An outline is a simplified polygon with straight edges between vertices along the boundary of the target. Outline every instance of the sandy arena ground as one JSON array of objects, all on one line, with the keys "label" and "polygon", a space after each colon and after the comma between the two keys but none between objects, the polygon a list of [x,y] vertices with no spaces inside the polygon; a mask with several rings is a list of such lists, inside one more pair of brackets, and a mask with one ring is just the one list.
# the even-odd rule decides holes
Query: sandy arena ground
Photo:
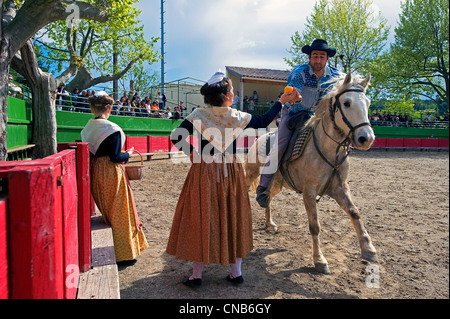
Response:
[{"label": "sandy arena ground", "polygon": [[361,259],[355,233],[347,216],[332,199],[326,197],[318,204],[321,227],[322,250],[329,263],[331,274],[325,275],[316,272],[312,263],[311,238],[309,233],[306,213],[300,196],[293,191],[283,190],[272,202],[273,219],[280,227],[280,233],[274,234],[264,231],[264,210],[257,205],[254,192],[250,194],[253,213],[254,249],[244,260],[242,268],[245,281],[239,288],[231,285],[223,279],[229,272],[229,267],[217,265],[206,265],[203,274],[203,285],[201,289],[191,289],[181,284],[181,279],[191,274],[191,263],[179,260],[165,253],[166,246],[177,201],[190,165],[189,163],[175,163],[168,159],[159,159],[146,162],[144,180],[132,182],[138,210],[150,247],[142,253],[135,265],[119,271],[121,294],[122,299],[145,298],[149,299],[168,298],[198,299],[207,298],[249,298],[253,299],[270,298],[298,299],[313,298],[445,298],[449,298],[449,152],[428,152],[354,151],[350,157],[349,183],[354,201],[361,213],[367,229],[378,252],[379,264],[371,264]]}]

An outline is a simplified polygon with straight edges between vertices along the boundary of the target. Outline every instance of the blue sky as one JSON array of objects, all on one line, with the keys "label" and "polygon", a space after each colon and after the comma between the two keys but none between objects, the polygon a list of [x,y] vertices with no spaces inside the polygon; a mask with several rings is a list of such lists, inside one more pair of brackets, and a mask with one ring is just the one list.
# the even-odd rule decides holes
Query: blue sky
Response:
[{"label": "blue sky", "polygon": [[[225,66],[233,66],[278,69],[288,69],[283,59],[290,56],[287,52],[291,45],[290,37],[297,31],[301,33],[316,1],[312,0],[226,0],[217,1],[196,0],[165,0],[165,31],[166,53],[165,76],[166,82],[188,77],[199,79],[205,81],[218,69],[225,70]],[[160,36],[160,0],[141,0],[136,6],[142,10],[141,19],[145,27],[144,31],[147,38]],[[372,0],[376,11],[380,11],[391,27],[391,33],[390,40],[393,41],[394,30],[401,12],[400,0]],[[160,62],[151,66],[152,70],[160,71]]]}]

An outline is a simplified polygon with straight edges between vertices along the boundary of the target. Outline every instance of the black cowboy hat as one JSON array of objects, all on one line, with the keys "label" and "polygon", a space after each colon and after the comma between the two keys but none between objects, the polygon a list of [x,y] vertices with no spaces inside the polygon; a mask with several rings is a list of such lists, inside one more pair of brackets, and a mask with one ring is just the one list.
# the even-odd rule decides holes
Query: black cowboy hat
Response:
[{"label": "black cowboy hat", "polygon": [[325,40],[319,39],[315,39],[311,45],[312,46],[306,45],[302,48],[302,52],[306,54],[310,55],[313,50],[326,51],[329,57],[333,57],[336,53],[336,49],[334,48],[330,48]]}]

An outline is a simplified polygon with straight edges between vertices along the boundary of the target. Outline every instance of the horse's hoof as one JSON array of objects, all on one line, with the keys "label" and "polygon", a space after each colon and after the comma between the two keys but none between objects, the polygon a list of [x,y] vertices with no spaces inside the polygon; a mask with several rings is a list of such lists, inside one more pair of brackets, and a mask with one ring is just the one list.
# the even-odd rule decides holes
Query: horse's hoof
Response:
[{"label": "horse's hoof", "polygon": [[316,263],[315,266],[316,271],[319,271],[317,272],[325,274],[329,274],[331,273],[329,269],[328,264],[318,263]]},{"label": "horse's hoof", "polygon": [[363,259],[370,262],[376,263],[380,262],[378,260],[377,254],[373,252],[362,252],[361,255],[362,259]]},{"label": "horse's hoof", "polygon": [[278,226],[274,225],[270,225],[266,227],[266,231],[271,233],[273,234],[277,234],[279,231]]}]

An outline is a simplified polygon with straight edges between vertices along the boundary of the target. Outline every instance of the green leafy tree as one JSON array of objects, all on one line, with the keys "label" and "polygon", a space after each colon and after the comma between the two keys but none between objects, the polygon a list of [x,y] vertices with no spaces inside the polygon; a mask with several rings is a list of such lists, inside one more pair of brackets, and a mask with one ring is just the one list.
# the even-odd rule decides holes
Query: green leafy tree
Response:
[{"label": "green leafy tree", "polygon": [[395,30],[395,42],[391,45],[390,50],[381,57],[375,71],[381,81],[380,85],[386,96],[394,94],[397,98],[406,99],[426,98],[434,101],[442,114],[448,110],[449,100],[449,0],[406,0],[403,4],[398,26]]},{"label": "green leafy tree", "polygon": [[[128,80],[128,73],[136,63],[145,64],[151,64],[157,61],[159,57],[154,47],[159,38],[153,37],[147,42],[144,37],[143,26],[139,18],[141,11],[133,6],[139,0],[122,0],[112,2],[110,18],[107,23],[99,23],[89,20],[82,20],[70,30],[64,22],[56,22],[46,27],[36,39],[40,46],[45,46],[47,53],[46,59],[57,62],[59,71],[69,64],[71,60],[76,60],[78,64],[78,71],[75,77],[68,83],[67,88],[71,92],[76,86],[81,90],[100,84],[121,79]],[[71,45],[67,43],[68,32],[71,32]],[[45,36],[46,41],[39,40]],[[99,0],[90,0],[95,3]],[[92,74],[96,74],[95,78]]]},{"label": "green leafy tree", "polygon": [[[28,74],[27,80],[38,80],[33,83],[36,90],[38,89],[37,81],[47,82],[47,94],[49,94],[49,88],[54,87],[53,92],[56,88],[56,81],[47,73],[41,71],[37,66],[37,62],[32,60],[35,55],[34,50],[29,50],[33,47],[29,45],[31,37],[48,24],[58,21],[65,21],[71,16],[71,12],[66,9],[71,5],[75,5],[79,10],[79,18],[105,22],[108,17],[108,7],[105,3],[93,5],[89,3],[81,1],[57,0],[20,0],[3,0],[0,6],[0,160],[5,160],[7,155],[6,142],[7,135],[6,128],[7,120],[8,76],[10,65],[18,52],[29,58],[27,65],[23,70]],[[50,110],[50,115],[47,117],[49,125],[56,127],[54,119],[54,110]],[[35,120],[39,118],[44,117],[36,113],[33,107],[33,117]],[[40,93],[36,91],[33,91],[33,98]],[[51,140],[44,143],[48,144],[53,144]]]},{"label": "green leafy tree", "polygon": [[292,45],[288,51],[292,56],[289,58],[285,58],[286,63],[292,67],[304,63],[308,63],[308,57],[300,51],[305,44],[311,44],[314,39],[319,38],[326,40],[329,45],[337,49],[337,53],[334,58],[330,59],[330,63],[340,67],[346,73],[350,71],[355,71],[361,73],[368,73],[377,57],[385,46],[389,33],[390,28],[387,25],[387,21],[381,14],[381,12],[375,12],[372,6],[373,2],[370,0],[319,0],[314,7],[311,16],[307,18],[305,29],[301,35],[298,31],[291,37]]}]

